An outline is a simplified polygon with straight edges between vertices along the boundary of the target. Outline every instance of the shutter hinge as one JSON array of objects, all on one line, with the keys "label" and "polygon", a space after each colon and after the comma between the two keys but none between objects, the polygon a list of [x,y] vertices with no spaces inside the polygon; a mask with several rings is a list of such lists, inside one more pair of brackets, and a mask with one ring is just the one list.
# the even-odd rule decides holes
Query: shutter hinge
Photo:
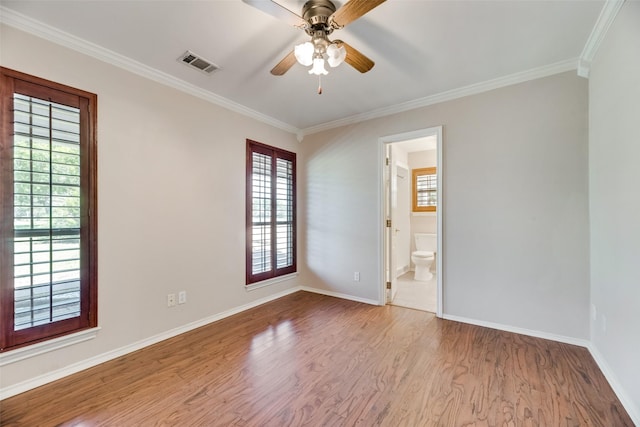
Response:
[{"label": "shutter hinge", "polygon": [[386,166],[389,166],[389,159],[387,156],[386,161]]},{"label": "shutter hinge", "polygon": [[391,219],[387,219],[386,222],[386,227],[390,228],[391,226]]},{"label": "shutter hinge", "polygon": [[386,289],[391,289],[391,282],[386,282]]}]

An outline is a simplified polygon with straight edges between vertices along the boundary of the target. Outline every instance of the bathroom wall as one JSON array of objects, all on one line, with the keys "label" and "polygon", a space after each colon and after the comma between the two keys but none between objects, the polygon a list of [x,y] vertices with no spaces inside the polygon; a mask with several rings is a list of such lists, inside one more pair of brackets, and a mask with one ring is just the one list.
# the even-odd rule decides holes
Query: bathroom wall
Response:
[{"label": "bathroom wall", "polygon": [[[412,237],[416,233],[437,233],[437,227],[436,212],[411,212],[411,233]],[[437,165],[437,150],[426,150],[422,151],[412,152],[408,154],[409,165],[412,170],[417,168],[434,167]],[[415,251],[415,239],[412,238],[411,245],[411,251]]]}]

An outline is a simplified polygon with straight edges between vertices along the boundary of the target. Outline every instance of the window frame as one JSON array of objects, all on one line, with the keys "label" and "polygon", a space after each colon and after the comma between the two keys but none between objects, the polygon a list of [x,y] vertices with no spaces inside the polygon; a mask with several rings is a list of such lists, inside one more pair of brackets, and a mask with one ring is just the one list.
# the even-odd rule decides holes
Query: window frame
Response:
[{"label": "window frame", "polygon": [[432,190],[436,195],[436,204],[427,206],[418,206],[418,193],[417,186],[419,177],[427,175],[435,175],[437,180],[437,167],[428,167],[424,168],[417,168],[412,170],[412,212],[436,212],[437,208],[438,192],[437,185],[436,181],[436,187]]},{"label": "window frame", "polygon": [[[296,223],[297,209],[296,157],[296,153],[248,139],[246,143],[246,263],[245,267],[246,287],[271,279],[297,272],[297,227]],[[271,166],[271,213],[270,219],[271,233],[270,245],[271,253],[271,269],[262,273],[252,274],[253,250],[253,153],[258,153],[268,156],[272,159]],[[277,166],[276,162],[278,158],[292,162],[292,235],[291,239],[292,253],[292,264],[282,268],[277,268],[276,233],[277,218],[276,211],[276,199],[275,195],[277,185],[276,174]]]},{"label": "window frame", "polygon": [[[0,311],[0,353],[96,327],[98,322],[97,259],[97,95],[92,93],[10,69],[0,67],[0,160]],[[80,316],[14,331],[15,306],[14,295],[14,208],[13,103],[14,92],[20,94],[78,108],[80,112],[80,294]]]}]

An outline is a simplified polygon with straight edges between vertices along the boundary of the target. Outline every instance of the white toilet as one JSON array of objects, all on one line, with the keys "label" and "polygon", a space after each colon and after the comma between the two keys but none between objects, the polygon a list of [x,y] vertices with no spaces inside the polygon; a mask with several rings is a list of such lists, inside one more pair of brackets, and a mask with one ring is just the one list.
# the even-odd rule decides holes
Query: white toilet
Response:
[{"label": "white toilet", "polygon": [[414,280],[419,281],[429,281],[434,275],[430,272],[430,268],[435,258],[435,253],[437,249],[437,235],[432,233],[414,233],[416,248],[417,250],[412,253],[411,259],[415,266]]}]

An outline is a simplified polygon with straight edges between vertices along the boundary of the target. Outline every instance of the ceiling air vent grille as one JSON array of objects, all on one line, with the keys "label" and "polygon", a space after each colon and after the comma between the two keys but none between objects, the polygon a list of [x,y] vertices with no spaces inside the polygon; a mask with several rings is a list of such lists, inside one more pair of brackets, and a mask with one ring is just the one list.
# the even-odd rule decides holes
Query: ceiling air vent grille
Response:
[{"label": "ceiling air vent grille", "polygon": [[187,51],[177,59],[181,62],[207,74],[209,74],[221,68],[211,62],[190,51]]}]

